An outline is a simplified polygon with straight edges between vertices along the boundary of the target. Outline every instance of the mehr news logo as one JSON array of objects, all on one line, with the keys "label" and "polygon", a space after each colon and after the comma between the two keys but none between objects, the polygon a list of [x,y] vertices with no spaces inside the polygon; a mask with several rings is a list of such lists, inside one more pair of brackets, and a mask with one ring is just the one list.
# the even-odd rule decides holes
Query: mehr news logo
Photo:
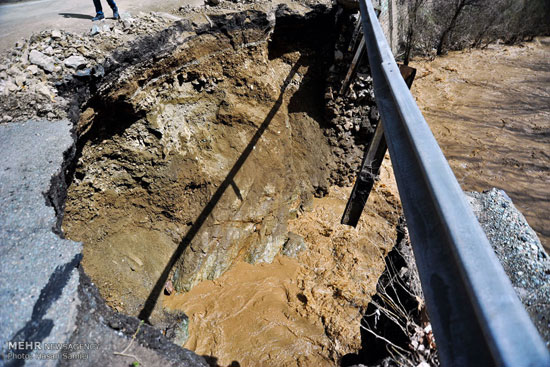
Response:
[{"label": "mehr news logo", "polygon": [[89,359],[89,351],[95,350],[99,350],[99,344],[95,343],[55,343],[33,342],[22,341],[16,342],[7,341],[7,351],[2,353],[4,358],[8,360],[58,360],[62,359],[67,360],[85,360]]}]

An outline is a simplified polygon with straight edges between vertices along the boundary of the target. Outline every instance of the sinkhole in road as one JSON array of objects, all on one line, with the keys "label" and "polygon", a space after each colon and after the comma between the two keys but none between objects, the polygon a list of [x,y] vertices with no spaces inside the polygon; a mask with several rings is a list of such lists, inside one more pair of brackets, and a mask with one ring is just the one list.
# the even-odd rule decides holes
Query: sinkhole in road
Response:
[{"label": "sinkhole in road", "polygon": [[177,37],[159,36],[157,41],[127,57],[131,62],[105,78],[82,108],[77,126],[77,156],[70,177],[62,229],[68,238],[84,243],[83,267],[110,307],[122,313],[146,319],[180,344],[205,356],[213,364],[333,365],[345,355],[361,349],[360,321],[384,267],[384,257],[395,244],[400,207],[389,161],[382,169],[381,179],[369,200],[369,206],[356,229],[338,224],[350,190],[349,185],[377,119],[367,67],[362,64],[346,96],[336,95],[351,56],[344,53],[353,32],[353,13],[319,6],[303,13],[282,5],[274,12],[248,11],[212,17],[212,28],[201,32],[176,29]]}]

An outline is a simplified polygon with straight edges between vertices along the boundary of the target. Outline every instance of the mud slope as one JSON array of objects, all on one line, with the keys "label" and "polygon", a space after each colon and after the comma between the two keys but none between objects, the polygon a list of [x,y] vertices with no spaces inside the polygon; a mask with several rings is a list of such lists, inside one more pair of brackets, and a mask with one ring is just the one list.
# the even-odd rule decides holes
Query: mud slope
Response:
[{"label": "mud slope", "polygon": [[62,230],[70,239],[84,242],[83,269],[98,287],[107,304],[119,312],[146,319],[176,342],[208,357],[213,365],[230,363],[291,365],[334,365],[344,355],[361,349],[360,320],[384,267],[384,258],[395,242],[400,208],[390,166],[385,168],[383,180],[373,194],[358,229],[338,224],[350,190],[332,185],[349,183],[378,117],[367,65],[362,64],[344,96],[337,93],[353,52],[343,53],[350,43],[354,15],[327,6],[292,4],[265,9],[209,15],[200,26],[189,20],[178,21],[160,33],[136,41],[135,45],[106,58],[105,77],[84,91],[77,124],[77,158],[71,170]]},{"label": "mud slope", "polygon": [[213,365],[228,366],[235,360],[242,366],[334,366],[346,353],[357,353],[361,348],[360,320],[376,289],[376,284],[384,269],[384,258],[394,245],[397,237],[396,227],[400,212],[396,186],[388,157],[382,169],[381,180],[373,192],[357,228],[338,224],[351,188],[332,187],[326,197],[314,199],[312,208],[297,219],[291,221],[289,227],[298,238],[303,238],[302,250],[295,259],[279,254],[271,264],[252,265],[242,262],[235,263],[224,275],[213,281],[204,281],[187,293],[165,297],[164,304],[169,310],[184,311],[189,317],[189,338],[184,346],[202,355],[208,356]]},{"label": "mud slope", "polygon": [[[308,86],[307,80],[324,78],[323,47],[312,42],[312,33],[323,31],[329,39],[330,26],[324,28],[331,11],[324,8],[307,16],[296,17],[302,24],[302,37],[296,37],[292,47],[279,48],[273,14],[254,11],[212,18],[217,28],[181,42],[175,42],[151,53],[152,57],[124,70],[100,87],[96,97],[89,101],[78,125],[80,155],[68,193],[64,229],[68,237],[85,242],[83,266],[97,284],[108,303],[119,310],[136,316],[177,246],[182,244],[184,252],[171,277],[177,290],[187,291],[199,281],[219,277],[234,261],[271,262],[287,238],[287,221],[310,203],[315,192],[327,192],[331,168],[331,150],[321,130],[323,90],[311,91],[319,97],[301,100],[299,91]],[[283,9],[278,18],[287,19],[287,28],[292,24],[293,14],[286,17]]]}]

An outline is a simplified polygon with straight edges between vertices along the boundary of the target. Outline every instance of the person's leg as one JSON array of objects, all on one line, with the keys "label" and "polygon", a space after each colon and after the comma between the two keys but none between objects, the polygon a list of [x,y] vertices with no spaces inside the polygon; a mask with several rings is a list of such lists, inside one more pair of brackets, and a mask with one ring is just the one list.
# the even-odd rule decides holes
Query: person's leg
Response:
[{"label": "person's leg", "polygon": [[92,18],[92,21],[98,21],[104,19],[104,15],[102,9],[101,3],[100,0],[93,0],[95,6],[96,12],[96,16]]},{"label": "person's leg", "polygon": [[107,0],[107,2],[113,11],[117,11],[118,9],[115,2],[113,1],[115,0]]},{"label": "person's leg", "polygon": [[118,9],[114,0],[107,0],[107,2],[113,11],[113,18],[115,19],[119,19],[119,16]]},{"label": "person's leg", "polygon": [[97,15],[103,14],[102,7],[100,0],[93,0]]}]

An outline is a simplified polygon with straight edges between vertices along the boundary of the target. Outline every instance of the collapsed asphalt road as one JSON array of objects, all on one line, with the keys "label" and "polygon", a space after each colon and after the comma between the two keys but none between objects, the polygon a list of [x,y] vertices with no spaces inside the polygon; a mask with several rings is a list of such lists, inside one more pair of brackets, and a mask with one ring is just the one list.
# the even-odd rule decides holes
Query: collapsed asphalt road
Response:
[{"label": "collapsed asphalt road", "polygon": [[[0,170],[0,197],[3,204],[0,209],[0,235],[2,264],[0,268],[0,300],[3,310],[0,319],[0,340],[2,347],[2,358],[7,359],[7,342],[34,340],[38,342],[58,342],[67,340],[73,328],[76,317],[78,274],[76,270],[81,250],[81,244],[60,239],[52,230],[57,220],[54,208],[47,206],[44,194],[49,190],[51,178],[56,176],[62,164],[63,153],[73,145],[70,133],[71,125],[67,120],[54,123],[46,121],[30,121],[25,123],[0,125],[0,147],[4,154]],[[31,351],[25,349],[20,352],[26,355]]]},{"label": "collapsed asphalt road", "polygon": [[[149,365],[169,364],[207,366],[202,358],[169,342],[159,331],[147,325],[141,325],[137,319],[113,313],[102,301],[95,287],[78,267],[81,257],[81,244],[62,239],[54,232],[59,223],[55,207],[63,200],[58,194],[64,192],[63,162],[70,158],[74,143],[71,133],[72,124],[66,120],[56,121],[30,121],[0,125],[0,148],[4,155],[0,168],[0,255],[2,259],[0,267],[0,302],[2,309],[0,320],[0,366],[70,365],[77,361],[78,365],[91,366],[100,365],[127,366],[135,361]],[[126,348],[134,338],[138,341]]]}]

